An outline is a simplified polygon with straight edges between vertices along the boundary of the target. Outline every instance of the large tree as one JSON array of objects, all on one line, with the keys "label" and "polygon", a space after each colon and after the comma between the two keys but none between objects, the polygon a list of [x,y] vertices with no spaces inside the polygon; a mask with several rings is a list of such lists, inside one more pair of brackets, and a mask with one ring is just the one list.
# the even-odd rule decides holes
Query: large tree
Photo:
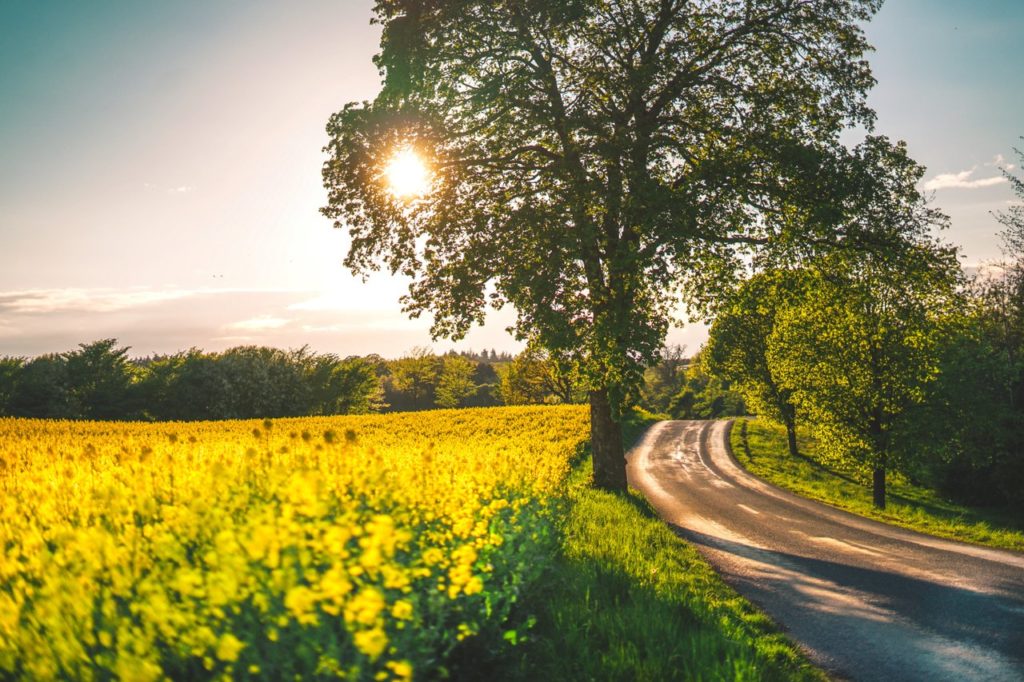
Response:
[{"label": "large tree", "polygon": [[[460,337],[494,305],[512,304],[518,313],[516,331],[560,356],[572,355],[589,387],[595,484],[620,490],[626,485],[620,417],[624,400],[654,363],[680,298],[700,307],[745,263],[745,250],[827,242],[837,236],[832,212],[818,208],[821,179],[833,176],[840,151],[838,135],[847,125],[873,123],[864,95],[873,82],[864,54],[869,49],[859,25],[879,9],[878,0],[377,0],[374,19],[384,27],[377,61],[384,87],[373,102],[350,104],[330,120],[324,180],[330,196],[323,212],[351,233],[347,266],[364,274],[383,265],[414,280],[404,301],[410,314],[433,313],[435,335]],[[423,195],[401,198],[386,188],[384,169],[398,151],[417,154],[429,163],[429,186]]]}]

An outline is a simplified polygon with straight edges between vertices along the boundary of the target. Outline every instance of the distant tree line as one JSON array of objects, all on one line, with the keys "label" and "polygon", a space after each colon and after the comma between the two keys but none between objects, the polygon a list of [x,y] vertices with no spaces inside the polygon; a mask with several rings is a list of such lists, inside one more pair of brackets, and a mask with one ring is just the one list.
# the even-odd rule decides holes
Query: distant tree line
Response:
[{"label": "distant tree line", "polygon": [[310,352],[307,348],[288,350],[246,345],[214,354],[194,349],[173,354],[131,359],[128,347],[120,346],[115,338],[80,345],[76,350],[30,358],[0,357],[0,416],[64,419],[129,420],[207,420],[366,413],[371,412],[572,401],[583,398],[560,385],[545,355],[532,350],[517,357],[496,350],[451,352],[441,356],[419,348],[404,357],[389,361],[376,355],[343,357]]},{"label": "distant tree line", "polygon": [[743,397],[729,381],[708,373],[703,360],[703,351],[692,358],[685,355],[686,346],[670,345],[664,349],[657,364],[646,370],[639,394],[633,402],[652,413],[665,415],[674,419],[715,419],[747,414],[747,410]]},{"label": "distant tree line", "polygon": [[[583,403],[588,399],[576,367],[567,358],[556,358],[532,345],[516,355],[493,350],[435,353],[420,347],[395,360],[374,355],[342,357],[311,352],[306,348],[287,350],[256,346],[241,346],[217,353],[192,349],[171,355],[135,358],[114,338],[79,345],[75,350],[32,358],[0,357],[0,416],[65,419],[126,420],[205,420],[343,414],[507,405]],[[673,346],[664,350],[661,361],[647,371],[641,392],[631,402],[651,411],[682,419],[714,418],[744,414],[743,398],[729,383],[707,373],[699,359],[686,358],[683,347]]]}]

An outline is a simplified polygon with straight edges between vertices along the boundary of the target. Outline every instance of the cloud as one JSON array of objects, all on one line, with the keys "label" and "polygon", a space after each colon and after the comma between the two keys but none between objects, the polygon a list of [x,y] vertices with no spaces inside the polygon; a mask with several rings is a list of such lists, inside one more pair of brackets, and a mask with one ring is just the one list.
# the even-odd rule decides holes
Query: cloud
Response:
[{"label": "cloud", "polygon": [[117,338],[121,344],[132,347],[133,354],[172,353],[195,346],[210,350],[224,347],[221,335],[258,336],[262,340],[276,335],[273,345],[302,345],[306,341],[287,325],[255,331],[227,328],[234,321],[260,320],[267,327],[266,318],[293,316],[281,313],[288,305],[311,295],[309,291],[256,288],[182,288],[116,290],[112,289],[56,289],[0,292],[0,356],[10,354],[31,356],[52,352],[63,352],[83,342],[104,338]]},{"label": "cloud", "polygon": [[401,314],[385,313],[378,315],[362,314],[358,311],[354,311],[355,315],[350,312],[348,321],[337,323],[326,322],[322,324],[304,324],[301,328],[302,332],[310,334],[330,334],[349,333],[362,330],[389,331],[406,331],[414,329],[429,330],[429,323],[421,320],[411,319]]},{"label": "cloud", "polygon": [[163,192],[169,194],[182,194],[194,191],[195,187],[191,185],[163,186],[148,182],[143,183],[143,187],[148,190]]},{"label": "cloud", "polygon": [[945,189],[975,189],[994,186],[1007,182],[1006,177],[1000,176],[972,179],[972,175],[976,172],[978,167],[974,166],[970,169],[958,173],[940,174],[924,183],[924,189],[930,191]]},{"label": "cloud", "polygon": [[[993,176],[984,178],[975,178],[971,177],[980,169],[978,164],[969,169],[956,173],[940,174],[925,182],[923,186],[926,191],[933,191],[943,189],[976,189],[999,185],[1007,182],[1006,178],[1002,175]],[[1011,171],[1017,167],[1013,164],[1006,164],[1007,159],[1001,154],[996,154],[991,161],[981,164],[982,168],[996,168]]]},{"label": "cloud", "polygon": [[226,329],[246,331],[259,331],[279,329],[289,324],[293,320],[265,315],[237,322],[227,325]]},{"label": "cloud", "polygon": [[[330,352],[342,355],[377,353],[385,357],[398,357],[413,346],[430,344],[429,319],[409,319],[393,301],[390,305],[376,302],[376,297],[332,291],[330,297],[316,291],[258,288],[136,288],[132,289],[80,288],[0,291],[0,355],[31,356],[74,349],[79,343],[114,337],[136,357],[177,352],[194,346],[211,352],[253,343],[280,348],[296,348],[307,345],[319,352]],[[457,347],[516,349],[522,346],[503,331],[515,317],[511,309],[494,314],[487,328],[472,331]],[[341,308],[345,300],[352,301],[348,309]]]},{"label": "cloud", "polygon": [[288,306],[288,310],[303,313],[326,313],[352,311],[356,310],[370,312],[377,310],[383,307],[393,307],[397,305],[401,296],[407,293],[404,283],[397,284],[393,281],[379,284],[376,288],[362,291],[349,289],[324,292],[294,303]]},{"label": "cloud", "polygon": [[224,288],[220,289],[201,288],[193,289],[135,289],[131,290],[68,288],[55,289],[40,289],[0,292],[0,311],[16,314],[47,314],[60,312],[107,313],[121,311],[190,298],[245,294],[297,294],[295,292]]},{"label": "cloud", "polygon": [[0,310],[20,314],[45,314],[63,311],[102,312],[111,312],[193,296],[199,292],[184,290],[148,290],[120,291],[105,289],[92,289],[67,288],[63,289],[46,289],[0,292]]}]

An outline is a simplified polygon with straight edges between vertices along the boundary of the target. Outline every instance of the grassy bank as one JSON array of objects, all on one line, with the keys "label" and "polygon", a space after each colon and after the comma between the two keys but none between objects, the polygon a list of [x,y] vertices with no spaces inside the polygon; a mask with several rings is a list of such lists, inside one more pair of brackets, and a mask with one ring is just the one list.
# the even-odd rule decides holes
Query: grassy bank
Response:
[{"label": "grassy bank", "polygon": [[559,553],[537,591],[530,595],[524,607],[536,616],[536,625],[528,633],[529,639],[504,660],[497,661],[499,677],[507,679],[648,680],[818,680],[824,678],[766,616],[728,587],[692,547],[676,536],[638,495],[620,496],[595,490],[589,486],[590,461],[582,461],[571,476],[563,511]]},{"label": "grassy bank", "polygon": [[817,458],[814,441],[804,432],[799,432],[798,443],[802,457],[794,458],[788,454],[784,429],[761,420],[738,419],[732,431],[731,442],[733,452],[739,462],[751,473],[774,484],[803,496],[870,518],[937,536],[1000,548],[1024,551],[1024,527],[1007,514],[962,506],[943,499],[932,490],[913,485],[899,475],[890,475],[888,482],[888,501],[885,511],[873,508],[867,476],[859,471],[824,464]]}]

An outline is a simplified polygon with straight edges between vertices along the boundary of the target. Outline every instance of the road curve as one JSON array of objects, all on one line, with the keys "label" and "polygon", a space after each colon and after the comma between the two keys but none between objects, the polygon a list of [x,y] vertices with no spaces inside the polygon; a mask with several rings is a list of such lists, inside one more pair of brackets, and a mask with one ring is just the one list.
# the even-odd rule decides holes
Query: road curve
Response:
[{"label": "road curve", "polygon": [[864,519],[797,496],[759,480],[739,467],[728,449],[729,421],[672,421],[655,424],[627,456],[629,484],[643,493],[665,521],[699,549],[733,587],[759,606],[803,646],[811,659],[841,680],[1024,680],[1024,555],[943,540]]}]

